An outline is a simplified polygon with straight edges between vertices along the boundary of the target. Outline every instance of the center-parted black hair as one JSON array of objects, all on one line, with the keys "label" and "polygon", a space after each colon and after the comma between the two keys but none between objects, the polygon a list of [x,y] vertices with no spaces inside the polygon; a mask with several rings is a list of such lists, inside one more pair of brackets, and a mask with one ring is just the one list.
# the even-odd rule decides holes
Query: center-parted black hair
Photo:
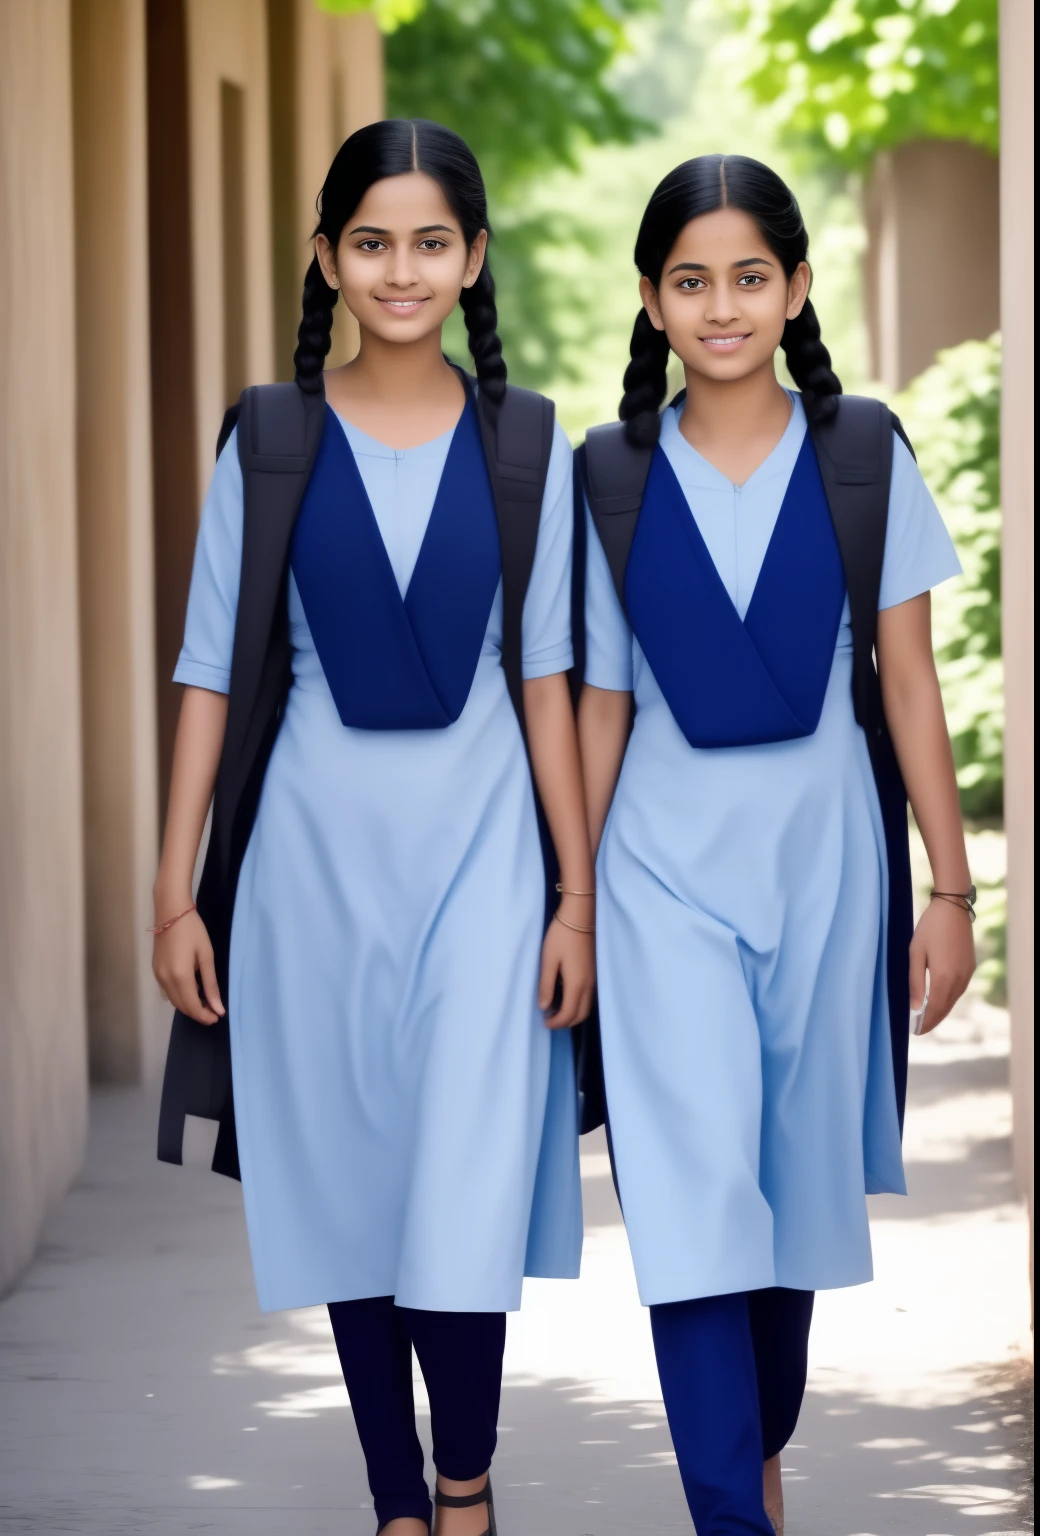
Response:
[{"label": "center-parted black hair", "polygon": [[[783,180],[764,164],[742,156],[714,154],[696,157],[679,165],[656,187],[641,222],[634,253],[637,270],[658,289],[666,259],[684,227],[692,220],[725,207],[736,208],[752,218],[789,279],[808,253],[808,237],[797,201]],[[618,410],[630,441],[643,447],[657,443],[660,430],[660,409],[665,397],[669,343],[664,332],[656,330],[643,308],[635,322],[630,347],[631,360],[624,377],[624,394]],[[798,317],[786,323],[781,341],[790,375],[803,393],[806,410],[817,421],[833,415],[842,386],[832,369],[814,309],[808,297]]]},{"label": "center-parted black hair", "polygon": [[[343,143],[332,162],[317,201],[319,220],[313,235],[324,234],[335,250],[346,223],[372,185],[385,178],[419,171],[437,182],[459,221],[466,244],[471,245],[482,229],[490,231],[485,188],[477,161],[464,140],[446,127],[428,120],[386,119],[360,128]],[[507,374],[498,333],[494,285],[487,257],[473,286],[462,290],[460,300],[481,393],[495,407],[504,399]],[[339,293],[327,284],[316,256],[307,270],[303,290],[303,312],[294,359],[297,384],[310,394],[320,390],[323,363],[330,349],[333,311]]]}]

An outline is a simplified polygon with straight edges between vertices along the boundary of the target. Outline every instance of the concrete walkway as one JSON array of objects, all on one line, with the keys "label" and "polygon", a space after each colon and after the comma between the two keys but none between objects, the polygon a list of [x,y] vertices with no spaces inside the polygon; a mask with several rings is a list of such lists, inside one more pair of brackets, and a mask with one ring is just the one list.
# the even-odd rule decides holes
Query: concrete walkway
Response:
[{"label": "concrete walkway", "polygon": [[[85,1176],[55,1214],[36,1264],[0,1309],[0,1533],[225,1533],[372,1536],[374,1524],[352,1421],[323,1312],[262,1316],[255,1305],[238,1188],[204,1171],[202,1136],[195,1139],[193,1165],[177,1171],[154,1162],[155,1093],[113,1092],[96,1095]],[[1031,1414],[1026,1224],[1009,1176],[1006,1016],[974,1001],[939,1036],[915,1043],[906,1151],[912,1198],[874,1202],[875,1284],[821,1297],[814,1329],[811,1386],[795,1441],[785,1456],[789,1536],[992,1536],[1031,1531],[1024,1467]],[[690,1530],[656,1386],[646,1315],[640,1311],[602,1144],[585,1149],[587,1239],[581,1282],[529,1284],[523,1312],[511,1321],[496,1484],[503,1536],[629,1536]]]}]

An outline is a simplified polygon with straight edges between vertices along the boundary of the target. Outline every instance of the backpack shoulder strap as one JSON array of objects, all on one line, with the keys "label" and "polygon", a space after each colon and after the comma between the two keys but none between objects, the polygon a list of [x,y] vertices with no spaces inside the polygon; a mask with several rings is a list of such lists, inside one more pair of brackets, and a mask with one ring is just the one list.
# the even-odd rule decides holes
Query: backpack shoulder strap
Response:
[{"label": "backpack shoulder strap", "polygon": [[[273,686],[266,665],[284,580],[293,525],[318,451],[324,425],[325,403],[323,392],[308,395],[294,383],[248,387],[243,393],[237,409],[237,448],[243,476],[244,524],[240,588],[234,638],[225,747],[219,776],[221,855],[225,871],[230,857],[230,841],[238,800],[275,703],[260,696]],[[230,436],[229,412],[223,425]]]},{"label": "backpack shoulder strap", "polygon": [[625,573],[654,449],[633,446],[627,438],[624,422],[615,422],[591,428],[579,453],[582,479],[592,518],[604,550],[618,596],[623,606]]},{"label": "backpack shoulder strap", "polygon": [[913,452],[902,425],[885,404],[869,397],[838,396],[838,410],[830,420],[809,425],[843,562],[849,596],[853,642],[853,698],[857,722],[867,731],[879,735],[885,727],[874,660],[878,607],[887,525],[893,451],[893,436],[896,432]]},{"label": "backpack shoulder strap", "polygon": [[[509,692],[521,726],[524,731],[522,676],[522,624],[524,603],[534,561],[542,505],[553,441],[554,407],[552,401],[533,391],[507,384],[505,397],[497,412],[488,411],[477,394],[477,411],[498,523],[503,570],[503,637],[502,662]],[[471,391],[475,382],[466,374],[463,379]]]}]

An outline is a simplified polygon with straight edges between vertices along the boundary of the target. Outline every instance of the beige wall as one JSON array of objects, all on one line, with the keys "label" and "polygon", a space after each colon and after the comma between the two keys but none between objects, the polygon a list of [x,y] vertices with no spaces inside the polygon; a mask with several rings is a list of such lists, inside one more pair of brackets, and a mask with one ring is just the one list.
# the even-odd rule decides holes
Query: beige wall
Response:
[{"label": "beige wall", "polygon": [[985,338],[999,328],[999,168],[996,159],[968,143],[930,140],[906,144],[878,157],[866,189],[865,210],[868,238],[865,273],[872,376],[898,390],[933,362],[937,351],[965,340]]},{"label": "beige wall", "polygon": [[86,1037],[84,1011],[83,890],[75,497],[75,370],[73,204],[68,0],[0,0],[0,1292],[31,1257],[46,1210],[75,1174],[81,1161],[86,1117]]},{"label": "beige wall", "polygon": [[157,854],[153,567],[150,445],[144,0],[72,0],[73,103],[75,152],[78,490],[86,888],[88,1022],[91,1072],[96,1079],[134,1082],[158,1065],[165,1021],[150,968],[151,889]]},{"label": "beige wall", "polygon": [[1003,592],[1003,639],[1007,717],[1005,755],[1005,816],[1008,835],[1008,949],[1011,1016],[1015,1170],[1032,1215],[1034,1122],[1033,1057],[1034,991],[1034,824],[1033,795],[1034,665],[1034,509],[1033,458],[1034,419],[1033,184],[1033,8],[1031,0],[1000,0],[1002,141],[1001,216],[1004,381],[1002,419]]},{"label": "beige wall", "polygon": [[[266,10],[260,0],[187,0],[189,143],[191,179],[197,439],[199,444],[197,478],[200,505],[211,475],[215,442],[226,405],[224,354],[225,322],[225,260],[229,276],[243,285],[245,330],[244,382],[261,384],[274,378],[273,320],[268,143],[268,71]],[[225,249],[223,221],[221,82],[239,87],[244,93],[243,174],[241,192],[244,219],[235,250]]]}]

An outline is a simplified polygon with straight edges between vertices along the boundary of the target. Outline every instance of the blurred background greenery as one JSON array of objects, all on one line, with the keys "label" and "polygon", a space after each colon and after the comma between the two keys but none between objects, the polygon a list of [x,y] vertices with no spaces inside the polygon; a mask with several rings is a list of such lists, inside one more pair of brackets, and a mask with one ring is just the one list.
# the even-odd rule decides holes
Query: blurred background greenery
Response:
[{"label": "blurred background greenery", "polygon": [[[903,416],[926,477],[958,546],[966,575],[935,594],[936,647],[981,894],[979,935],[984,983],[995,999],[1003,989],[1003,864],[999,834],[1003,795],[1003,717],[1000,631],[999,336],[949,346],[898,392],[872,376],[864,266],[868,239],[864,197],[879,156],[915,141],[953,140],[998,153],[997,0],[319,0],[330,10],[374,9],[385,32],[389,113],[436,118],[458,130],[475,149],[486,175],[495,234],[492,259],[500,296],[501,332],[512,379],[549,392],[571,437],[615,415],[638,298],[632,248],[641,213],[656,182],[678,161],[709,150],[748,154],[768,162],[796,189],[810,234],[816,308],[837,370],[847,390],[883,394]],[[465,337],[459,327],[447,338],[450,351],[465,356]]]}]

